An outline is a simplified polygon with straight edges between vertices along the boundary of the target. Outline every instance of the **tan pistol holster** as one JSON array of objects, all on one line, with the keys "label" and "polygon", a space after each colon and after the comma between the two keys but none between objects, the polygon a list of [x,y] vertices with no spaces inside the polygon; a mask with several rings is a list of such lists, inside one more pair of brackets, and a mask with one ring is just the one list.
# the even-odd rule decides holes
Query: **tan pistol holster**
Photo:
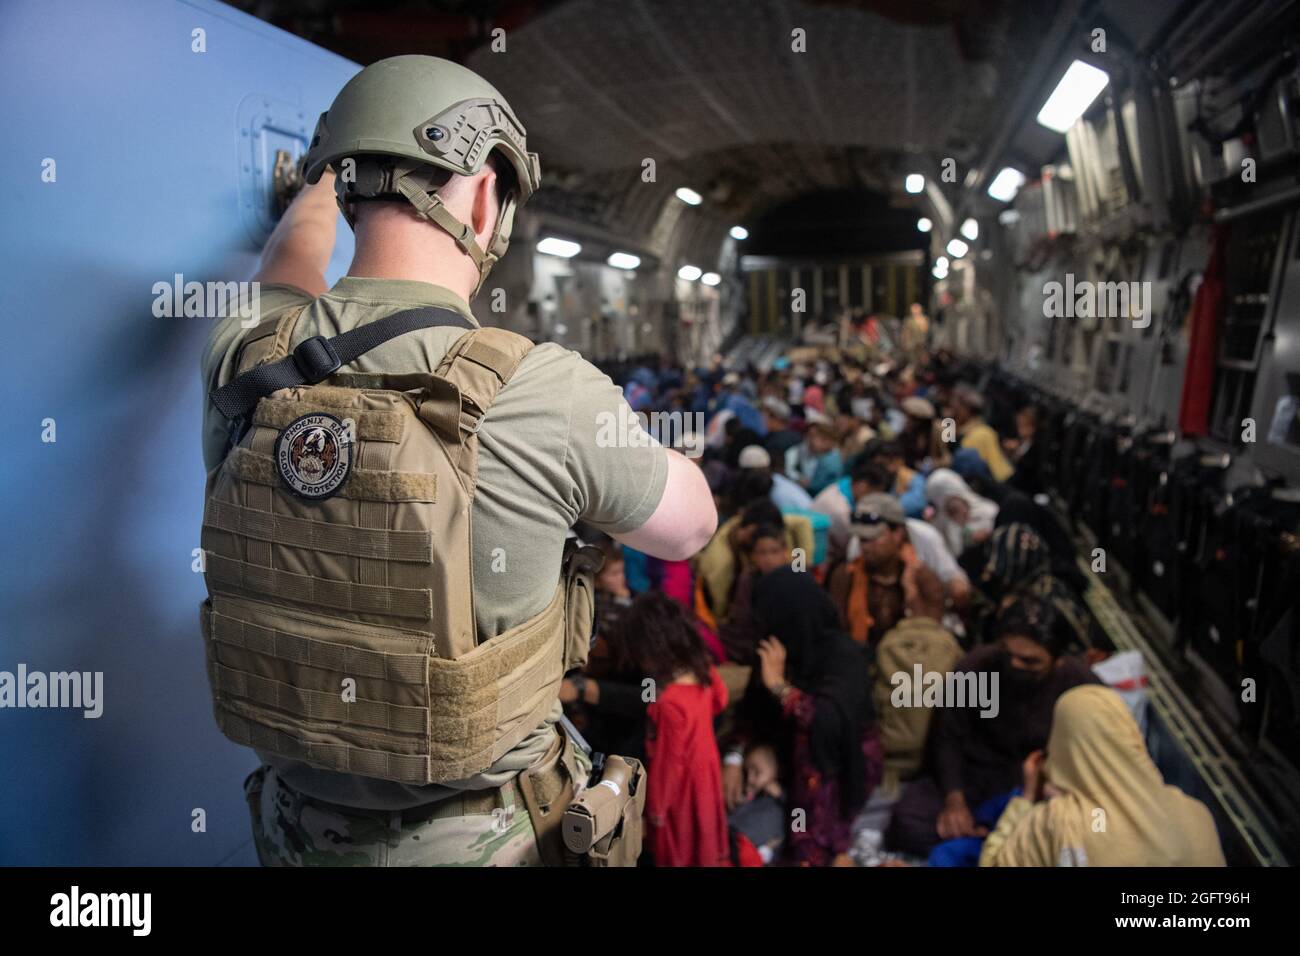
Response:
[{"label": "tan pistol holster", "polygon": [[565,846],[580,864],[591,866],[635,866],[642,848],[642,817],[646,800],[646,770],[637,759],[611,755],[606,757],[599,780],[584,790],[568,807],[563,817],[562,833]]},{"label": "tan pistol holster", "polygon": [[[594,613],[591,579],[601,560],[593,548],[569,553],[551,603],[534,617],[480,644],[475,627],[471,508],[475,492],[479,425],[533,343],[518,334],[495,328],[476,328],[458,313],[429,307],[379,319],[331,339],[309,339],[287,354],[298,310],[254,328],[246,338],[231,382],[211,393],[214,404],[241,427],[226,458],[208,477],[202,535],[208,593],[201,617],[216,720],[224,735],[238,743],[327,769],[417,785],[460,780],[487,769],[540,725],[553,706],[564,672],[585,663]],[[439,325],[467,326],[432,374],[364,375],[337,372],[389,337]]]}]

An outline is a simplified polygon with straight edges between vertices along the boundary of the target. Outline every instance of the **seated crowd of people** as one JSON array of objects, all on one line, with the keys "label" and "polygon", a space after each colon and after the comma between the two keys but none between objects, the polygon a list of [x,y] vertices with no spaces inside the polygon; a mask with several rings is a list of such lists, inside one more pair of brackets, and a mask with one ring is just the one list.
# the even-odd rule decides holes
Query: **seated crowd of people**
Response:
[{"label": "seated crowd of people", "polygon": [[588,665],[566,676],[560,693],[567,715],[595,751],[638,757],[648,768],[644,862],[659,866],[823,865],[1224,865],[1215,825],[1207,806],[1165,783],[1125,702],[1089,666],[1101,658],[1072,538],[1044,496],[1035,408],[1006,409],[1004,435],[986,421],[982,397],[953,355],[913,347],[897,355],[829,348],[764,369],[638,367],[617,375],[634,410],[697,412],[706,424],[702,467],[720,512],[714,539],[690,561],[658,561],[579,527],[577,535],[606,555],[597,580],[597,627]]}]

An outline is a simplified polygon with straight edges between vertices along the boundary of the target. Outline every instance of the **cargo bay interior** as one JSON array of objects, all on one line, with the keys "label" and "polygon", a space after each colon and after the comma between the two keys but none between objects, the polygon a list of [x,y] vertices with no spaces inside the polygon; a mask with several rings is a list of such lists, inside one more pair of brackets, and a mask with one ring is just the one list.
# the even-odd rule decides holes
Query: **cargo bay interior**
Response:
[{"label": "cargo bay interior", "polygon": [[[480,320],[579,351],[622,384],[659,363],[756,375],[817,363],[861,343],[887,357],[914,302],[931,316],[928,348],[948,354],[1005,435],[1027,402],[1038,408],[1045,499],[1076,547],[1094,648],[1142,653],[1146,743],[1163,777],[1211,807],[1229,865],[1284,865],[1300,858],[1300,616],[1295,606],[1300,497],[1300,5],[1290,0],[1061,0],[709,0],[424,0],[420,2],[150,0],[118,9],[73,1],[52,17],[38,3],[16,2],[0,44],[11,75],[41,96],[0,108],[41,135],[40,156],[59,156],[65,190],[20,186],[16,211],[30,231],[1,238],[11,313],[51,317],[22,327],[17,343],[56,370],[13,400],[4,484],[21,497],[63,492],[57,522],[39,513],[6,513],[10,540],[48,542],[39,554],[5,550],[5,604],[16,629],[7,660],[75,661],[134,691],[74,746],[64,746],[73,718],[17,714],[0,740],[4,760],[38,769],[29,781],[0,781],[0,800],[16,825],[0,833],[0,858],[13,862],[244,864],[255,862],[238,781],[250,758],[213,728],[194,620],[203,585],[189,566],[203,505],[172,490],[200,487],[193,360],[204,330],[149,317],[150,285],[175,273],[246,278],[280,213],[276,152],[297,159],[337,88],[366,63],[407,52],[449,57],[482,74],[508,98],[541,158],[543,186],[516,220],[512,245],[474,306]],[[47,418],[69,422],[58,465],[17,430]],[[71,43],[77,67],[57,72],[35,55],[34,37]],[[329,281],[346,271],[352,239],[341,221]],[[1111,309],[1080,305],[1083,285],[1111,295]],[[98,787],[94,810],[75,809],[69,791]],[[70,336],[97,359],[59,362]],[[185,396],[141,429],[159,394]],[[14,182],[32,178],[10,152],[0,162]],[[87,189],[107,198],[92,222],[81,205]],[[207,807],[208,832],[188,833],[192,807]],[[200,61],[189,51],[193,28],[204,28],[208,52]],[[77,410],[88,381],[104,396],[89,413]],[[108,144],[92,164],[76,158],[84,141]],[[160,700],[180,719],[156,722]]]}]

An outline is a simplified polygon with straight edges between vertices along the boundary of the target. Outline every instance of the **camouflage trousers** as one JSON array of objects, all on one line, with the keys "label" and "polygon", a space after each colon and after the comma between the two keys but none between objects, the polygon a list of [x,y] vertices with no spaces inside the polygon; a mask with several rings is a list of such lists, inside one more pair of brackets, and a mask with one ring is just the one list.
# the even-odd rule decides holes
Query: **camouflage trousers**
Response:
[{"label": "camouflage trousers", "polygon": [[262,766],[247,778],[244,787],[250,810],[256,850],[263,867],[329,866],[541,866],[541,861],[531,819],[514,784],[468,798],[452,797],[430,810],[388,812],[356,810],[314,800],[288,787],[271,766]]}]

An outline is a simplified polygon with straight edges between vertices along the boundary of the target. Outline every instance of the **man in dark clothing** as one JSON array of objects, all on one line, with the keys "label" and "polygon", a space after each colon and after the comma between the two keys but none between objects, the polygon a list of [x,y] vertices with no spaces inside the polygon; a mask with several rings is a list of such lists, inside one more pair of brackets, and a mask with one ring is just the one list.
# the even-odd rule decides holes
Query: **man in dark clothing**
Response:
[{"label": "man in dark clothing", "polygon": [[1062,656],[1065,640],[1050,603],[1025,595],[1007,608],[997,624],[994,643],[977,647],[958,662],[953,671],[979,674],[994,691],[994,707],[983,708],[970,701],[963,707],[946,706],[936,713],[929,740],[928,774],[910,783],[893,811],[886,843],[893,849],[925,857],[939,841],[987,834],[987,828],[976,825],[971,810],[988,799],[1007,793],[1020,784],[1022,763],[1030,753],[1046,746],[1055,701],[1067,690],[1084,683],[1100,683],[1082,659]]},{"label": "man in dark clothing", "polygon": [[1015,415],[1017,437],[1007,451],[1016,470],[1007,483],[1016,490],[1031,498],[1045,491],[1042,470],[1043,447],[1036,437],[1040,415],[1034,405],[1025,405]]}]

